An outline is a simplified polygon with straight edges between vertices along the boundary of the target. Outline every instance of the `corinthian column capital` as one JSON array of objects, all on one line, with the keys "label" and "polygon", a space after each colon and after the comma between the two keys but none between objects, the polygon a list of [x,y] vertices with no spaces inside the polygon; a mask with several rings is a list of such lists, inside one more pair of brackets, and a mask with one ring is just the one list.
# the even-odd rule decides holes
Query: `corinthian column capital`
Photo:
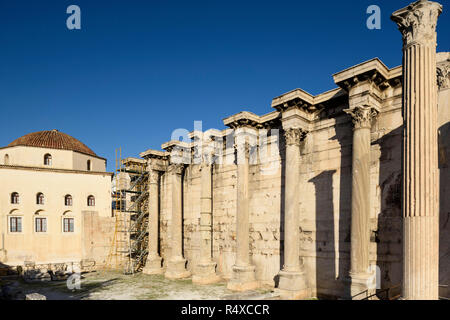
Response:
[{"label": "corinthian column capital", "polygon": [[309,132],[301,128],[289,128],[284,131],[285,141],[286,139],[286,145],[295,145],[299,146],[301,142],[305,139],[308,133]]},{"label": "corinthian column capital", "polygon": [[406,47],[417,43],[421,43],[435,45],[436,41],[436,28],[437,20],[442,11],[442,6],[438,3],[425,0],[421,0],[413,3],[407,7],[394,12],[391,18],[398,26],[403,36],[404,46]]},{"label": "corinthian column capital", "polygon": [[439,89],[443,89],[450,88],[450,64],[445,64],[447,65],[441,65],[437,67],[437,80],[439,88]]},{"label": "corinthian column capital", "polygon": [[158,178],[159,174],[158,171],[154,170],[155,169],[150,169],[148,173],[149,176],[148,177],[149,184],[157,184],[158,182]]},{"label": "corinthian column capital", "polygon": [[240,142],[236,141],[234,145],[234,147],[238,154],[238,156],[244,156],[247,158],[249,158],[250,152],[250,144],[247,142]]},{"label": "corinthian column capital", "polygon": [[170,174],[174,174],[181,175],[183,172],[184,168],[184,164],[177,163],[173,163],[168,166],[168,173]]},{"label": "corinthian column capital", "polygon": [[352,116],[352,120],[355,129],[368,128],[370,129],[371,127],[372,120],[376,118],[378,115],[378,111],[374,108],[367,106],[359,106],[353,108],[344,110],[344,112]]}]

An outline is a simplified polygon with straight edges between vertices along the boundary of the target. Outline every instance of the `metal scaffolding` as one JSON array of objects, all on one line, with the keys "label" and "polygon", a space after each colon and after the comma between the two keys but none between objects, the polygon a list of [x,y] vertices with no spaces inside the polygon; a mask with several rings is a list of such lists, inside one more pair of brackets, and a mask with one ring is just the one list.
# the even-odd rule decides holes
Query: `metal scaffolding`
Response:
[{"label": "metal scaffolding", "polygon": [[130,158],[122,159],[121,148],[116,151],[116,168],[113,191],[113,214],[115,218],[115,228],[111,247],[107,262],[107,267],[111,269],[119,269],[123,268],[125,274],[131,274],[141,271],[145,263],[146,257],[148,253],[148,194],[148,173],[146,170],[146,162],[140,159]]}]

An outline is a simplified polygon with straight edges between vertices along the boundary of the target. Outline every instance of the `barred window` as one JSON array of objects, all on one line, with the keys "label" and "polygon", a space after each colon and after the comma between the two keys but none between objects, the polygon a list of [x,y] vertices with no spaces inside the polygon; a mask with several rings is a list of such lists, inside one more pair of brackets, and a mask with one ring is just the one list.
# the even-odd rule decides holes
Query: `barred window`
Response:
[{"label": "barred window", "polygon": [[19,204],[19,194],[17,192],[13,192],[11,195],[11,204]]},{"label": "barred window", "polygon": [[49,166],[53,165],[52,164],[52,156],[49,154],[45,154],[44,159],[44,165]]},{"label": "barred window", "polygon": [[10,232],[14,233],[18,233],[22,232],[22,218],[20,217],[10,217]]},{"label": "barred window", "polygon": [[63,221],[63,228],[64,232],[68,233],[70,232],[74,232],[74,218],[64,218]]},{"label": "barred window", "polygon": [[47,232],[47,220],[46,218],[38,217],[40,218],[35,218],[35,231],[38,232]]},{"label": "barred window", "polygon": [[44,194],[42,193],[38,193],[36,196],[36,203],[39,205],[43,205],[44,203]]},{"label": "barred window", "polygon": [[87,198],[87,205],[90,206],[95,206],[95,197],[91,195]]},{"label": "barred window", "polygon": [[65,198],[65,206],[72,206],[73,204],[73,200],[71,195],[66,195]]}]

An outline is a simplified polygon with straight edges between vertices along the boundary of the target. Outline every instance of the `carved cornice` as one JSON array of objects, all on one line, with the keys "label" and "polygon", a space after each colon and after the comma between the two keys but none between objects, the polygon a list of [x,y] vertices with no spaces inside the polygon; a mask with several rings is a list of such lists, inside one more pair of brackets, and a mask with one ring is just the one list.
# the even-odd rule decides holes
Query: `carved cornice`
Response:
[{"label": "carved cornice", "polygon": [[183,164],[177,163],[173,163],[168,166],[168,173],[170,174],[174,174],[181,175],[183,172],[185,165]]},{"label": "carved cornice", "polygon": [[355,129],[367,128],[371,129],[372,120],[376,118],[377,117],[379,112],[376,109],[369,106],[361,106],[350,109],[347,109],[343,111],[352,116],[352,120]]},{"label": "carved cornice", "polygon": [[424,0],[420,0],[403,9],[394,12],[391,18],[398,26],[403,36],[404,45],[404,49],[410,46],[418,43],[428,45],[436,45],[437,36],[436,31],[437,20],[442,11],[442,6],[438,3]]},{"label": "carved cornice", "polygon": [[309,132],[305,130],[300,128],[289,128],[284,131],[284,135],[286,143],[286,145],[295,145],[299,146],[301,142],[305,139],[308,133]]},{"label": "carved cornice", "polygon": [[437,83],[439,87],[440,90],[450,88],[450,62],[438,65],[437,70]]},{"label": "carved cornice", "polygon": [[250,119],[238,119],[228,124],[229,127],[233,129],[242,128],[260,128],[261,126],[261,124],[257,121]]}]

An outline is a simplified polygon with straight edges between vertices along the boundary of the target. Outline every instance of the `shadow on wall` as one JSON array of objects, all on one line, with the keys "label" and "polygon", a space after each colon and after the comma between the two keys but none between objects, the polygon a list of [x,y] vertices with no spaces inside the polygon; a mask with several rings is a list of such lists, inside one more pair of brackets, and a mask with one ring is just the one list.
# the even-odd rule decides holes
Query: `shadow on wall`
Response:
[{"label": "shadow on wall", "polygon": [[[316,284],[318,297],[331,297],[335,295],[331,290],[340,286],[339,279],[337,264],[342,260],[336,254],[336,249],[339,250],[335,244],[336,240],[335,225],[337,222],[334,218],[333,185],[333,176],[337,170],[327,170],[308,181],[314,183],[316,195],[316,242]],[[339,237],[339,233],[336,235]]]},{"label": "shadow on wall", "polygon": [[[281,165],[281,173],[280,196],[280,223],[279,227],[280,233],[280,249],[279,254],[280,270],[284,269],[284,232],[285,210],[285,188],[286,166],[286,159],[285,155],[286,149],[285,139],[283,138],[284,132],[281,127],[279,128],[280,132],[279,147],[279,153]],[[279,275],[276,275],[274,278],[275,287],[278,287],[279,281]]]},{"label": "shadow on wall", "polygon": [[[320,298],[327,298],[348,297],[350,294],[350,283],[348,279],[350,263],[350,225],[351,203],[351,169],[352,127],[347,124],[335,125],[336,135],[330,140],[337,140],[341,148],[341,166],[334,170],[324,171],[309,181],[315,184],[316,196],[316,280],[317,296]],[[339,187],[339,197],[338,201],[334,201],[333,183],[333,177],[338,171],[340,176]],[[335,209],[335,203],[339,206]],[[338,213],[337,217],[334,212]]]},{"label": "shadow on wall", "polygon": [[[450,284],[450,201],[449,197],[450,191],[450,122],[449,122],[439,128],[439,161],[440,183],[440,228],[439,267],[439,280],[440,285],[449,286]],[[440,291],[440,295],[446,297],[450,297],[450,291],[449,287],[441,287]]]},{"label": "shadow on wall", "polygon": [[376,228],[371,235],[371,242],[377,242],[377,259],[376,264],[380,268],[381,276],[381,289],[386,289],[401,284],[402,280],[402,253],[403,223],[401,206],[402,196],[402,148],[403,126],[400,126],[382,137],[373,143],[380,145],[379,174],[378,191],[380,203],[381,202],[377,220]]}]

